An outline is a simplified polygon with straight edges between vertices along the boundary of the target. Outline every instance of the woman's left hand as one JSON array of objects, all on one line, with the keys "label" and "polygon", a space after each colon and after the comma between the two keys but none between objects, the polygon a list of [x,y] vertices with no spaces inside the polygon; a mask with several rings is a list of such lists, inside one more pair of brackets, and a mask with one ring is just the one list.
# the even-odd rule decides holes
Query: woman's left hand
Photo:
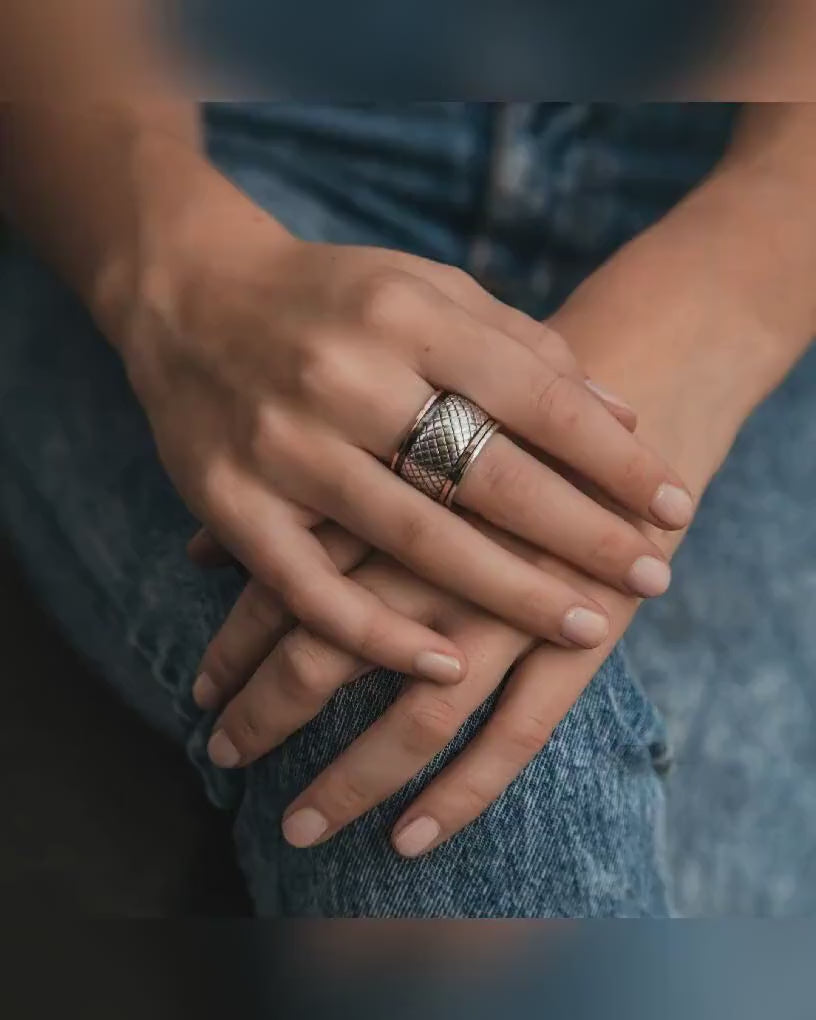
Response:
[{"label": "woman's left hand", "polygon": [[[540,551],[518,545],[515,551],[555,572],[565,572],[604,604],[614,628],[607,643],[590,651],[566,650],[537,641],[501,621],[415,577],[397,562],[377,554],[352,571],[351,576],[391,607],[414,619],[430,622],[467,652],[470,671],[461,684],[446,689],[427,681],[410,680],[387,711],[316,778],[286,811],[282,831],[290,843],[301,848],[322,842],[404,786],[453,738],[459,729],[516,664],[492,716],[462,754],[427,787],[395,826],[392,843],[397,851],[409,857],[429,851],[477,817],[541,749],[625,629],[637,606],[637,600],[582,576]],[[314,717],[339,687],[356,679],[369,667],[300,626],[288,631],[281,603],[261,586],[249,585],[207,655],[231,665],[238,686],[272,635],[279,639],[273,651],[243,688],[235,693],[216,724],[211,748],[227,738],[241,756],[236,764],[245,765],[272,749]],[[346,535],[329,525],[321,537],[341,570],[356,553]]]}]

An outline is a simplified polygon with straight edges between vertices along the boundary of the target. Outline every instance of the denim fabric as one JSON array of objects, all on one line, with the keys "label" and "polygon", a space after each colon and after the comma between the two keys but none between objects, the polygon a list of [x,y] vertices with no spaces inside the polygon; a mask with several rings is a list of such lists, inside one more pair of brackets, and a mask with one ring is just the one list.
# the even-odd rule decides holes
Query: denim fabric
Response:
[{"label": "denim fabric", "polygon": [[[74,299],[15,241],[0,251],[0,454],[3,522],[41,596],[68,634],[127,702],[176,740],[184,741],[213,802],[236,811],[236,847],[260,915],[276,916],[663,916],[672,910],[672,889],[683,912],[793,913],[816,909],[816,767],[812,683],[816,646],[806,616],[814,589],[812,485],[797,454],[816,432],[809,409],[816,363],[811,357],[749,425],[707,500],[679,559],[673,592],[638,617],[626,650],[617,648],[535,761],[476,823],[425,859],[402,861],[388,847],[387,834],[401,807],[468,739],[492,708],[486,703],[440,757],[399,794],[319,849],[295,851],[280,838],[283,807],[393,698],[399,679],[381,670],[338,694],[317,719],[275,752],[241,773],[223,773],[209,764],[204,749],[212,718],[197,711],[189,695],[198,658],[242,586],[237,571],[201,572],[186,562],[183,545],[196,526],[158,465],[147,426],[119,365]],[[502,296],[542,316],[611,251],[673,204],[714,162],[726,138],[732,111],[721,107],[417,104],[406,107],[333,107],[249,104],[208,110],[211,156],[235,182],[298,234],[306,238],[397,247],[470,268]],[[671,753],[657,701],[668,719],[675,761],[668,787],[668,840],[664,787],[658,776]]]}]

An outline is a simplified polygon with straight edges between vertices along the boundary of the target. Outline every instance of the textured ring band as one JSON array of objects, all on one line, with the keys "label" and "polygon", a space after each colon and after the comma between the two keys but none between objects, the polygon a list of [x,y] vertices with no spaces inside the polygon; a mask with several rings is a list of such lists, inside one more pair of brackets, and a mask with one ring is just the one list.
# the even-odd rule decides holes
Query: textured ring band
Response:
[{"label": "textured ring band", "polygon": [[458,394],[436,391],[424,405],[393,458],[391,467],[401,477],[429,497],[447,506],[451,505],[458,487],[482,450],[500,425],[473,402]]}]

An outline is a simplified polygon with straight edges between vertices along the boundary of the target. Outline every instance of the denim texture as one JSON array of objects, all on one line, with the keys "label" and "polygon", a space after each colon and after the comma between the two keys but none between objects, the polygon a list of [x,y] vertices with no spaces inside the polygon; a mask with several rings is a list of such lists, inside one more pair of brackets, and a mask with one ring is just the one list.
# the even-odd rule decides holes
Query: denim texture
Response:
[{"label": "denim texture", "polygon": [[[816,645],[809,619],[816,585],[812,475],[802,469],[801,455],[816,439],[812,402],[816,360],[810,356],[750,422],[709,494],[679,556],[670,595],[647,607],[536,759],[479,821],[425,858],[403,861],[388,848],[388,830],[404,803],[461,748],[492,708],[487,702],[450,745],[407,788],[323,846],[307,851],[290,849],[280,837],[280,813],[311,778],[376,717],[395,694],[400,679],[382,670],[339,692],[318,718],[275,752],[241,773],[219,772],[204,754],[212,718],[195,709],[190,693],[198,658],[242,587],[238,571],[202,572],[185,561],[184,543],[196,527],[157,462],[147,425],[117,361],[74,298],[17,242],[7,237],[0,252],[0,515],[43,602],[119,695],[175,740],[184,742],[213,802],[235,812],[236,848],[259,914],[270,916],[664,916],[671,913],[807,913],[816,909],[816,744],[814,728]],[[621,243],[656,219],[708,170],[724,146],[733,110],[720,106],[474,105],[453,103],[382,106],[219,105],[206,111],[212,159],[247,193],[303,238],[396,247],[467,267],[504,299],[542,317]],[[667,785],[659,777],[674,758]]]}]

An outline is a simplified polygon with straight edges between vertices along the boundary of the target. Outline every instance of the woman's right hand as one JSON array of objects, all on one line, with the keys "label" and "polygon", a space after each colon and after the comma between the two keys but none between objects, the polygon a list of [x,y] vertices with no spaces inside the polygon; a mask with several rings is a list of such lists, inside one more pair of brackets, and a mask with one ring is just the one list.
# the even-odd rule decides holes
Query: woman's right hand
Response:
[{"label": "woman's right hand", "polygon": [[[486,609],[525,632],[570,647],[599,645],[609,631],[605,610],[570,584],[518,557],[403,481],[385,467],[409,425],[435,388],[470,397],[529,447],[568,466],[639,518],[672,530],[688,524],[694,502],[675,474],[620,423],[588,388],[564,341],[554,331],[496,300],[460,270],[389,250],[298,241],[212,170],[181,211],[164,219],[161,237],[143,239],[133,299],[118,338],[133,385],[148,414],[163,462],[190,509],[259,582],[275,589],[302,624],[367,662],[442,682],[458,680],[466,670],[462,654],[449,640],[399,615],[337,570],[310,529],[325,517],[403,563],[414,573]],[[457,491],[460,505],[623,591],[656,596],[669,584],[666,558],[658,546],[507,437],[493,438]]]}]

